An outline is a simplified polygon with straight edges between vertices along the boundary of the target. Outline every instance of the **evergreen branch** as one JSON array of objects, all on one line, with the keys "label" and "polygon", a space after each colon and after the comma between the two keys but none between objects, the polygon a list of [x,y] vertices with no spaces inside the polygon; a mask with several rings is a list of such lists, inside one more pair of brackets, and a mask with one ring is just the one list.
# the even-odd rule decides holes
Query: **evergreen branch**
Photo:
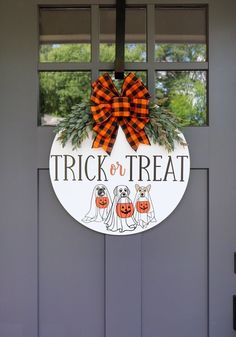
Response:
[{"label": "evergreen branch", "polygon": [[92,131],[93,125],[93,121],[92,116],[90,110],[90,102],[85,102],[78,104],[73,107],[71,113],[66,116],[55,128],[55,133],[59,134],[58,140],[60,141],[63,147],[64,147],[66,143],[70,140],[72,145],[73,145],[73,149],[80,147],[82,143],[85,139],[89,137],[89,133]]},{"label": "evergreen branch", "polygon": [[[182,125],[181,120],[170,111],[163,107],[150,102],[149,109],[149,121],[145,127],[145,131],[150,140],[166,148],[170,152],[174,150],[175,142],[176,142],[184,146],[186,145],[181,137],[179,133]],[[80,147],[83,141],[88,137],[92,130],[94,123],[92,115],[90,111],[91,103],[87,101],[75,105],[72,109],[71,113],[66,116],[55,128],[55,132],[59,134],[58,139],[64,147],[67,142],[70,141],[74,149]]]}]

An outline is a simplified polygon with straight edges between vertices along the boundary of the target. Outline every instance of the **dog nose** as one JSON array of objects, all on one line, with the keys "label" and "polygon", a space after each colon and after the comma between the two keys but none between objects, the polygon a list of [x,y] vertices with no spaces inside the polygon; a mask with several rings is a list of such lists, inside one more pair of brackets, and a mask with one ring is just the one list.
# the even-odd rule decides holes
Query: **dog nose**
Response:
[{"label": "dog nose", "polygon": [[124,192],[123,191],[122,196],[126,196],[126,193]]},{"label": "dog nose", "polygon": [[142,198],[144,195],[144,193],[141,193]]}]

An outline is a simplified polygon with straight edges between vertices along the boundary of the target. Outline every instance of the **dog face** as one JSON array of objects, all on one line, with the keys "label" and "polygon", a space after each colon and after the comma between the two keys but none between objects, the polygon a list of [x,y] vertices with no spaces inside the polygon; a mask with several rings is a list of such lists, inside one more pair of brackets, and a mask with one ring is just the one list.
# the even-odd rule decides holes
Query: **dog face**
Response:
[{"label": "dog face", "polygon": [[103,185],[97,185],[96,190],[96,195],[100,197],[102,197],[106,196],[106,187]]},{"label": "dog face", "polygon": [[152,185],[145,186],[147,187],[143,186],[140,186],[137,184],[136,183],[135,188],[140,197],[144,197],[150,192],[151,186]]},{"label": "dog face", "polygon": [[114,192],[114,196],[125,197],[129,196],[130,192],[129,188],[125,185],[119,185],[114,189],[113,194]]}]

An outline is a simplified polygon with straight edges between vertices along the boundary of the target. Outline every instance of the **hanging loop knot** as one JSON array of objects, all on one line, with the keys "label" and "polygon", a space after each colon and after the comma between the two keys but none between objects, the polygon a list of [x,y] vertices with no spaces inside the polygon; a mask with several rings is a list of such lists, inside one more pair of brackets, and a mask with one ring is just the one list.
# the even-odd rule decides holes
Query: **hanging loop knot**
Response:
[{"label": "hanging loop knot", "polygon": [[95,124],[93,129],[97,134],[92,146],[94,148],[102,147],[109,155],[111,153],[117,136],[119,126],[121,126],[128,142],[132,148],[136,151],[140,143],[151,145],[144,129],[145,125],[149,120],[148,113],[149,115],[148,107],[150,95],[141,80],[131,73],[124,79],[121,94],[118,91],[109,74],[107,72],[101,76],[92,85],[93,91],[91,97],[91,101],[95,104],[91,106],[91,110]]}]

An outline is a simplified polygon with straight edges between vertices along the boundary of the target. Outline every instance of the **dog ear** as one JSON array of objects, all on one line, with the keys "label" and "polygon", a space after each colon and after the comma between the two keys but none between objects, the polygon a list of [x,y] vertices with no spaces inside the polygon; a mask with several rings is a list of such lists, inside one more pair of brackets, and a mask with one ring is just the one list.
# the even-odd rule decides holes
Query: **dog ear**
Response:
[{"label": "dog ear", "polygon": [[126,185],[127,189],[127,194],[130,195],[130,190]]},{"label": "dog ear", "polygon": [[151,187],[150,183],[146,188],[149,193],[150,191]]},{"label": "dog ear", "polygon": [[117,196],[118,192],[118,187],[117,185],[113,191],[114,196]]},{"label": "dog ear", "polygon": [[137,184],[135,184],[135,188],[137,192],[138,191],[140,186]]}]

